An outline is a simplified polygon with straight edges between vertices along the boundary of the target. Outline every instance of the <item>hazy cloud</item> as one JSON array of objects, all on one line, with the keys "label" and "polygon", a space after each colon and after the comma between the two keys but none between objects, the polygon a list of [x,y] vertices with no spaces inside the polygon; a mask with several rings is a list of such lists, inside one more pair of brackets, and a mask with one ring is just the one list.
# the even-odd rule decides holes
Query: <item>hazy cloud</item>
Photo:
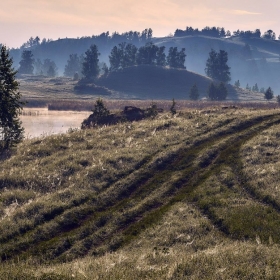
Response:
[{"label": "hazy cloud", "polygon": [[261,15],[261,13],[253,12],[242,10],[233,10],[232,13],[236,15]]}]

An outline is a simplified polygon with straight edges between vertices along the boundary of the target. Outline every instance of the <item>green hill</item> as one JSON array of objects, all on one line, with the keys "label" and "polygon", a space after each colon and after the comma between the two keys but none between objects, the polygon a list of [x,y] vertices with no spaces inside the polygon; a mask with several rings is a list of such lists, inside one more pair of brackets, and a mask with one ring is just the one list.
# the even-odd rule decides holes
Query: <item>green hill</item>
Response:
[{"label": "green hill", "polygon": [[[200,94],[200,98],[206,97],[209,85],[212,81],[212,79],[206,77],[183,69],[179,69],[147,65],[141,65],[126,68],[118,71],[109,73],[107,76],[102,76],[98,79],[97,84],[112,90],[127,94],[136,98],[145,99],[189,99],[189,92],[192,86],[196,83]],[[237,95],[236,90],[230,85],[228,86],[229,94],[229,99],[236,99]]]},{"label": "green hill", "polygon": [[220,109],[216,107],[207,109],[182,112],[173,117],[167,113],[158,115],[155,119],[127,123],[24,141],[8,154],[2,154],[0,164],[0,279],[112,279],[278,279],[280,262],[280,194],[278,190],[280,157],[279,145],[280,123],[279,110]]}]

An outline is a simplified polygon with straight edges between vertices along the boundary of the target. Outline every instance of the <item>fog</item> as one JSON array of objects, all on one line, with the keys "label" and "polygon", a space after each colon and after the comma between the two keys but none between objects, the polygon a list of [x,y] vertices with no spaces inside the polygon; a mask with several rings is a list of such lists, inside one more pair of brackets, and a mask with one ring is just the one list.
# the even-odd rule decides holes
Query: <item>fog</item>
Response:
[{"label": "fog", "polygon": [[20,117],[23,126],[25,130],[25,138],[29,139],[32,138],[46,136],[54,134],[66,133],[70,129],[79,129],[83,120],[88,117],[90,113],[88,112],[64,111],[50,111],[46,108],[28,108],[24,109],[23,113]]},{"label": "fog", "polygon": [[[251,87],[257,83],[259,88],[271,86],[276,95],[280,88],[280,82],[278,75],[280,68],[279,53],[280,55],[280,44],[279,40],[267,40],[259,38],[251,39],[244,39],[236,37],[222,38],[218,38],[203,36],[186,36],[182,37],[174,37],[154,38],[150,39],[159,46],[165,46],[166,55],[170,47],[178,47],[178,49],[185,48],[187,56],[185,66],[189,70],[205,76],[205,67],[209,52],[212,48],[217,51],[224,50],[228,52],[228,63],[231,68],[231,85],[237,80],[240,80],[241,86],[245,88],[247,84]],[[97,44],[100,53],[99,62],[105,62],[109,67],[109,61],[108,57],[113,47],[125,40],[123,36],[115,36],[112,40],[105,33],[95,37],[88,37],[77,39],[62,39],[55,41],[51,41],[31,48],[34,55],[34,59],[50,59],[55,62],[58,68],[58,74],[62,75],[66,64],[70,54],[76,53],[79,55],[84,54],[91,44]],[[14,49],[10,51],[14,61],[14,65],[17,70],[21,56],[22,49]],[[127,42],[135,44],[138,48],[146,43],[146,41],[137,40],[135,41],[127,39]]]}]

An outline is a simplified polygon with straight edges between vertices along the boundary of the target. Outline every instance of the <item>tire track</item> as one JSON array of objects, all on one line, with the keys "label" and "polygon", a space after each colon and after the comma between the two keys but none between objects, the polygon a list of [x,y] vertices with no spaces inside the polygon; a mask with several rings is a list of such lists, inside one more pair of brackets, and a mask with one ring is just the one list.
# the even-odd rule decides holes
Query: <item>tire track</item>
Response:
[{"label": "tire track", "polygon": [[[147,163],[139,169],[135,180],[130,183],[122,190],[110,195],[110,199],[106,199],[110,193],[111,188],[102,193],[93,205],[87,205],[90,209],[91,214],[79,223],[77,227],[69,230],[54,238],[50,238],[28,247],[27,255],[35,255],[39,252],[49,256],[50,259],[55,259],[66,260],[69,252],[75,257],[89,253],[99,254],[107,250],[115,250],[124,245],[134,238],[145,229],[158,221],[170,208],[174,203],[184,200],[188,200],[189,194],[223,164],[231,164],[231,159],[238,151],[243,142],[247,141],[254,136],[260,131],[280,122],[280,115],[272,115],[254,118],[226,128],[221,131],[208,136],[201,140],[197,141],[192,145],[187,147],[184,145],[178,148],[177,152],[150,170],[145,169]],[[215,145],[217,146],[212,153],[201,162],[198,165],[194,163],[197,156],[203,152],[211,151]],[[90,244],[85,244],[81,253],[74,254],[72,248],[75,248],[74,244],[84,242],[87,240],[91,240]],[[142,204],[143,200],[149,198],[158,189],[159,195],[157,198],[152,197],[148,204]],[[171,187],[161,191],[161,182],[169,182]],[[11,255],[16,254],[20,254],[26,250],[14,249],[11,248]],[[171,182],[170,179],[174,173],[181,175],[176,180]],[[128,210],[131,204],[135,205],[135,212],[129,212]],[[60,248],[60,252],[52,253],[53,248]],[[70,241],[63,247],[61,244],[66,240]],[[80,231],[88,231],[87,234],[81,235]],[[130,214],[123,217],[122,212]],[[106,235],[101,234],[105,229]],[[80,209],[76,209],[78,214]]]}]

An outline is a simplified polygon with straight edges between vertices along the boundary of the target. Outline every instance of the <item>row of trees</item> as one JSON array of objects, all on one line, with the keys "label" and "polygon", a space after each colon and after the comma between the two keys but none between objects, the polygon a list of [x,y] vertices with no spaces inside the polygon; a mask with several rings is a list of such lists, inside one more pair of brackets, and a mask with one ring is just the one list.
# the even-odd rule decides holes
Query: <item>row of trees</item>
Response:
[{"label": "row of trees", "polygon": [[117,46],[113,47],[109,56],[110,68],[105,64],[101,65],[99,62],[99,58],[100,54],[96,45],[92,45],[85,53],[85,55],[78,56],[77,54],[71,54],[65,66],[64,75],[72,77],[76,73],[81,74],[88,80],[96,78],[100,72],[107,73],[110,71],[114,71],[135,65],[146,65],[169,66],[175,68],[185,69],[185,60],[186,56],[184,47],[180,50],[176,47],[170,47],[168,54],[166,57],[165,46],[159,47],[150,42],[139,48],[130,43],[121,43]]},{"label": "row of trees", "polygon": [[165,66],[167,65],[174,68],[179,68],[183,69],[187,68],[184,65],[186,56],[185,51],[185,47],[180,50],[176,47],[170,47],[166,57],[165,50],[165,46],[159,47],[150,42],[143,46],[139,48],[132,44],[122,43],[114,47],[111,52],[109,58],[110,66],[110,70],[113,71],[135,65],[152,65]]},{"label": "row of trees", "polygon": [[[122,33],[114,32],[110,35],[109,31],[105,32],[100,33],[99,35],[85,36],[77,39],[85,40],[90,39],[97,44],[102,43],[106,43],[110,42],[114,44],[118,44],[118,43],[126,41],[134,43],[145,42],[149,41],[152,39],[153,35],[153,31],[151,28],[147,28],[142,31],[143,32],[133,31],[124,32]],[[22,44],[21,49],[31,48],[51,42],[52,42],[52,39],[48,39],[44,38],[41,40],[39,36],[35,36],[37,37],[30,37],[26,42]]]},{"label": "row of trees", "polygon": [[[226,32],[224,27],[208,27],[208,26],[200,30],[198,28],[194,28],[190,27],[187,26],[185,30],[177,29],[176,30],[174,34],[175,37],[177,37],[201,35],[206,36],[218,38],[229,37],[233,36],[247,39],[256,38],[261,38],[265,39],[274,40],[276,39],[276,35],[274,31],[270,29],[263,33],[263,36],[259,28],[254,31],[246,30],[248,31],[238,30],[234,31],[231,33],[228,29]],[[278,40],[280,37],[279,35]]]}]

